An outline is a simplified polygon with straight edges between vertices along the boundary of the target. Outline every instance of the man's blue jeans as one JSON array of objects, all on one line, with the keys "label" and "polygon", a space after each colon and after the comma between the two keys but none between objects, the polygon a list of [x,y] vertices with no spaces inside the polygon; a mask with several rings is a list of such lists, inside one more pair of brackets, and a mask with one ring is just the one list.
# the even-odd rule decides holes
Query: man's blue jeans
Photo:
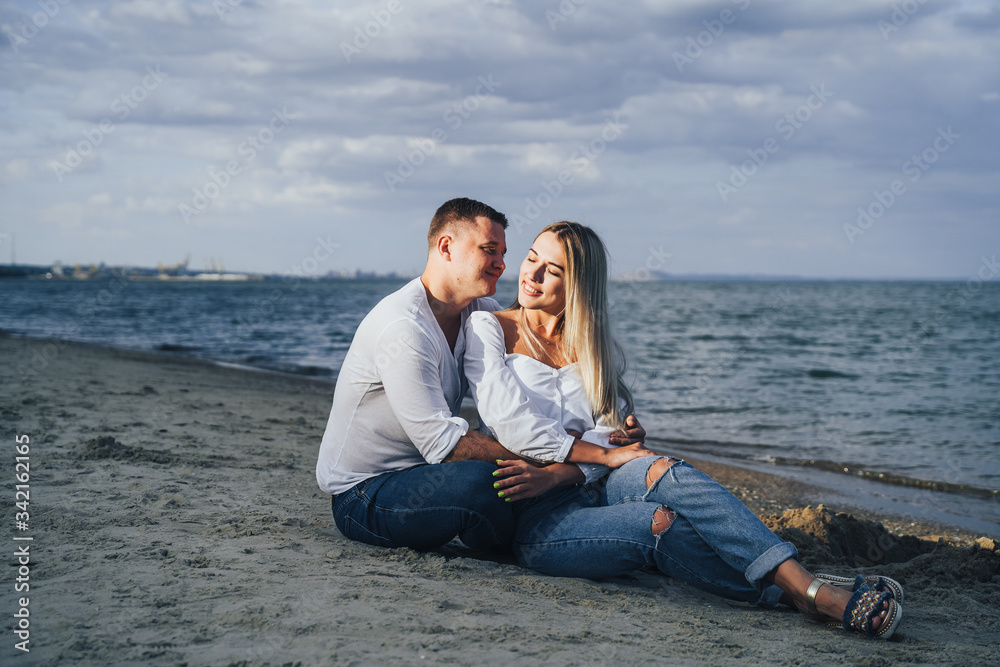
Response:
[{"label": "man's blue jeans", "polygon": [[496,464],[478,461],[461,461],[417,466],[409,469],[387,473],[366,480],[333,498],[333,515],[338,529],[348,538],[379,546],[392,547],[408,547],[420,550],[428,550],[444,545],[457,536],[472,550],[481,551],[510,543],[514,529],[512,506],[499,499],[493,486]]},{"label": "man's blue jeans", "polygon": [[[721,485],[681,460],[673,465],[647,489],[646,471],[659,457],[637,458],[610,473],[605,483],[557,489],[539,497],[514,503],[517,523],[514,540],[514,553],[522,565],[546,574],[597,579],[623,574],[643,566],[654,566],[663,573],[723,597],[769,606],[776,604],[782,591],[762,578],[787,559],[798,556],[794,546],[776,537],[752,512]],[[653,514],[663,505],[677,513],[671,525],[657,536],[652,533]]]}]

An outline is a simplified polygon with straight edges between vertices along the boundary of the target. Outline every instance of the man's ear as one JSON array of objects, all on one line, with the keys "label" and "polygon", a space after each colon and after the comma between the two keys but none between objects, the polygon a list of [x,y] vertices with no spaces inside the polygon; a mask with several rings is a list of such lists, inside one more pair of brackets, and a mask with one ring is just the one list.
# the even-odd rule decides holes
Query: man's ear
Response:
[{"label": "man's ear", "polygon": [[438,239],[436,247],[439,254],[446,261],[451,261],[451,248],[454,241],[450,235],[445,234],[440,236]]}]

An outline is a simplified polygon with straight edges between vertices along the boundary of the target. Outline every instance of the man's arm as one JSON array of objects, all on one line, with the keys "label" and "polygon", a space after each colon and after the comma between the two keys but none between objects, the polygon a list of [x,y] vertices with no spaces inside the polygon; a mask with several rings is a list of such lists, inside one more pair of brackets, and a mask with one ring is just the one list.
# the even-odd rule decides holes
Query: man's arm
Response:
[{"label": "man's arm", "polygon": [[410,321],[400,320],[385,327],[375,344],[374,355],[376,366],[390,408],[406,435],[425,461],[432,464],[442,462],[469,429],[467,421],[453,414],[445,396],[435,345],[427,341],[423,333]]},{"label": "man's arm", "polygon": [[497,441],[491,437],[471,429],[461,437],[452,451],[444,458],[443,462],[475,460],[493,462],[499,460],[530,460],[506,449]]},{"label": "man's arm", "polygon": [[[509,460],[519,460],[538,465],[534,460],[512,452],[491,437],[470,429],[461,439],[449,455],[444,458],[443,462],[474,460],[486,461]],[[590,462],[599,463],[613,467],[618,467],[635,457],[654,454],[639,444],[612,449],[608,449],[592,443],[576,439],[566,459],[567,462]]]}]

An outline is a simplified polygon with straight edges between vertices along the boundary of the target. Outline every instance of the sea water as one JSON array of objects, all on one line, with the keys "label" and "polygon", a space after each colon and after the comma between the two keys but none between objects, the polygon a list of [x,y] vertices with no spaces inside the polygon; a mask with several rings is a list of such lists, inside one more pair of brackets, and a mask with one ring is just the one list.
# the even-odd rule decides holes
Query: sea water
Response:
[{"label": "sea water", "polygon": [[[993,535],[1000,530],[1000,354],[1000,284],[954,282],[794,281],[654,281],[612,283],[610,314],[616,334],[626,352],[637,414],[657,449],[787,474],[834,488],[846,496],[867,495],[879,507],[940,519]],[[316,281],[276,280],[239,282],[141,281],[118,278],[88,281],[0,280],[0,329],[19,335],[62,338],[119,347],[191,355],[211,360],[334,379],[359,323],[370,308],[405,281],[372,280]],[[30,360],[3,360],[5,379],[30,369]],[[514,282],[501,281],[497,298],[506,306],[517,292]]]}]

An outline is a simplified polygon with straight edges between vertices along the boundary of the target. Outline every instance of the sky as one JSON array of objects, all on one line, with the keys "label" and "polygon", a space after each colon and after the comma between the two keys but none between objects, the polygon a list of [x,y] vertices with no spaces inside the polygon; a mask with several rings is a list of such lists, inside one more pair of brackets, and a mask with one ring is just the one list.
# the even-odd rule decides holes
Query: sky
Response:
[{"label": "sky", "polygon": [[535,234],[549,222],[567,219],[590,224],[606,239],[617,275],[642,276],[646,270],[680,274],[778,275],[833,278],[971,278],[1000,251],[1000,3],[975,1],[649,0],[625,3],[608,0],[380,0],[375,2],[18,0],[0,2],[0,197],[0,262],[37,263],[153,266],[190,260],[196,270],[213,260],[234,271],[313,275],[360,271],[419,273],[426,256],[426,228],[437,206],[464,195],[486,202],[508,215],[508,274],[513,275]]}]

